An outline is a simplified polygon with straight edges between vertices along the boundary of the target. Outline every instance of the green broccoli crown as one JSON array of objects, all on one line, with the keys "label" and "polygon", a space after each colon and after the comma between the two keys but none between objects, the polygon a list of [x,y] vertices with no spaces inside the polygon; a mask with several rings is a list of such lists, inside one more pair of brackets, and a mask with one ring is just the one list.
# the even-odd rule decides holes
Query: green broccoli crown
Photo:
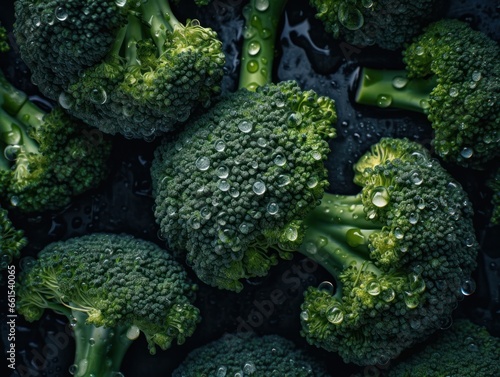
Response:
[{"label": "green broccoli crown", "polygon": [[404,52],[404,58],[409,78],[414,78],[436,75],[438,82],[430,94],[427,113],[434,130],[433,146],[438,154],[446,160],[453,161],[465,166],[478,167],[499,155],[500,145],[500,49],[497,43],[482,33],[474,30],[466,23],[456,20],[443,20],[430,25]]},{"label": "green broccoli crown", "polygon": [[302,350],[297,348],[291,341],[276,335],[270,335],[259,337],[247,334],[243,335],[226,334],[221,338],[192,351],[183,362],[173,373],[173,377],[206,377],[250,375],[260,377],[269,376],[306,377],[304,376],[327,377],[328,375],[323,364]]},{"label": "green broccoli crown", "polygon": [[327,269],[335,280],[336,290],[321,289],[326,285],[308,288],[302,308],[302,333],[311,344],[339,353],[345,361],[365,365],[383,363],[398,356],[401,351],[424,339],[446,322],[460,299],[470,293],[472,282],[470,276],[475,267],[478,247],[472,222],[473,211],[465,192],[437,162],[430,159],[428,151],[420,144],[404,139],[384,138],[355,164],[355,182],[362,186],[361,193],[351,196],[325,194],[321,204],[306,219],[307,228],[300,251]]},{"label": "green broccoli crown", "polygon": [[175,261],[172,256],[155,244],[126,235],[92,234],[50,244],[39,253],[37,259],[25,264],[17,285],[18,311],[30,321],[38,320],[47,308],[68,316],[72,322],[82,316],[85,324],[103,328],[135,327],[145,334],[152,353],[157,345],[163,349],[169,348],[175,338],[180,345],[193,333],[200,318],[198,309],[192,305],[196,286],[189,281],[183,267]]},{"label": "green broccoli crown", "polygon": [[[319,201],[327,184],[323,162],[329,150],[327,140],[336,134],[333,126],[336,116],[333,100],[319,96],[312,91],[302,91],[295,82],[289,81],[257,88],[256,92],[241,89],[217,103],[210,111],[191,122],[176,140],[163,143],[156,151],[151,171],[156,204],[155,215],[162,231],[172,248],[186,251],[188,260],[201,280],[213,286],[238,291],[243,287],[239,279],[265,275],[271,266],[277,263],[277,255],[287,259],[290,254],[287,250],[296,248],[303,218]],[[271,251],[268,248],[280,244],[282,251]]]},{"label": "green broccoli crown", "polygon": [[69,203],[72,197],[78,195],[100,183],[107,174],[107,160],[111,151],[111,142],[96,130],[91,131],[87,125],[65,113],[61,107],[56,107],[47,113],[28,98],[26,94],[16,89],[0,72],[0,145],[4,151],[0,160],[0,178],[2,189],[1,196],[4,201],[25,211],[36,211],[61,208]]},{"label": "green broccoli crown", "polygon": [[[61,6],[69,17],[44,26],[42,38],[68,38],[67,45],[58,44],[54,47],[57,51],[38,64],[29,59],[25,59],[33,74],[34,80],[46,96],[58,101],[73,115],[109,134],[121,133],[130,138],[151,138],[164,132],[172,131],[198,107],[208,107],[212,97],[219,93],[225,59],[222,50],[222,44],[213,30],[201,26],[197,20],[188,20],[184,25],[175,18],[167,0],[150,0],[138,2],[123,2],[123,7],[116,1],[105,1],[95,9],[81,2],[73,8],[61,1]],[[24,16],[25,22],[17,25],[16,34],[30,33],[30,37],[19,40],[21,56],[32,54],[40,61],[37,51],[45,45],[36,39],[38,28],[31,37],[33,19],[36,15]],[[89,36],[72,32],[85,18],[85,13],[97,17]],[[19,0],[18,13],[22,13],[29,2]],[[100,26],[100,16],[103,12],[107,15],[105,28]],[[54,15],[53,1],[42,6],[49,7]],[[97,32],[101,35],[98,40],[89,42]],[[57,68],[61,65],[71,65],[66,71]],[[85,59],[81,58],[74,50],[85,54]],[[59,53],[62,46],[71,51]],[[77,54],[68,57],[64,54]]]},{"label": "green broccoli crown", "polygon": [[356,46],[367,46],[375,44],[385,49],[396,50],[400,48],[414,36],[418,34],[427,23],[435,16],[439,2],[434,0],[422,0],[410,2],[405,1],[383,0],[336,0],[332,1],[322,0],[310,0],[311,5],[317,9],[316,17],[322,21],[327,31],[337,38],[341,38]]},{"label": "green broccoli crown", "polygon": [[21,249],[26,245],[27,241],[22,230],[16,230],[8,216],[8,211],[1,207],[0,208],[0,270],[6,269],[9,264],[11,263],[14,258],[19,258]]},{"label": "green broccoli crown", "polygon": [[456,321],[450,329],[441,332],[434,338],[422,345],[423,349],[413,353],[409,356],[398,361],[388,372],[387,377],[415,377],[426,376],[430,377],[447,376],[465,376],[488,377],[500,375],[500,365],[498,361],[500,357],[500,339],[490,335],[486,329],[467,320],[461,319]]}]

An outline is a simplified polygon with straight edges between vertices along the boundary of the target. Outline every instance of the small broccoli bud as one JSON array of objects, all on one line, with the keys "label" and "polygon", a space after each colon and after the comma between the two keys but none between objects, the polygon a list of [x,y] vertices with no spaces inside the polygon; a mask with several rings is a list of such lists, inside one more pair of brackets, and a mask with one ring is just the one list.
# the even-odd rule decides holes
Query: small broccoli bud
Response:
[{"label": "small broccoli bud", "polygon": [[1,207],[0,208],[0,270],[5,270],[14,258],[19,258],[20,252],[27,242],[23,231],[15,229],[11,221],[8,216],[8,211]]}]

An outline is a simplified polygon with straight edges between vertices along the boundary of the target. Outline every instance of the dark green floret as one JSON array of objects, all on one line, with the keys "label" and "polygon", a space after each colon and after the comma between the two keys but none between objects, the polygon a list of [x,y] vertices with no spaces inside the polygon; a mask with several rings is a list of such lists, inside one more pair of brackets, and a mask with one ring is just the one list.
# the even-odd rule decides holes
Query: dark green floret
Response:
[{"label": "dark green floret", "polygon": [[270,335],[259,337],[248,334],[226,334],[221,338],[192,351],[183,362],[173,373],[173,377],[214,377],[227,376],[284,377],[325,377],[329,376],[322,362],[308,354],[303,350],[297,348],[291,341],[276,335]]},{"label": "dark green floret", "polygon": [[326,30],[336,38],[340,38],[358,48],[372,45],[376,45],[389,50],[396,50],[402,47],[421,31],[423,27],[433,20],[438,18],[440,2],[435,0],[419,0],[415,1],[391,0],[310,0],[310,4],[317,9],[316,17],[323,22]]},{"label": "dark green floret", "polygon": [[58,102],[75,116],[109,134],[120,133],[132,138],[150,138],[162,133],[172,131],[185,121],[196,108],[209,106],[212,98],[219,93],[225,59],[222,50],[222,44],[213,30],[201,26],[197,20],[188,20],[183,24],[176,18],[168,0],[127,1],[104,0],[98,1],[48,1],[16,0],[16,21],[14,31],[20,50],[21,56],[32,72],[33,80],[44,95]]},{"label": "dark green floret", "polygon": [[493,209],[490,221],[493,224],[500,224],[500,168],[496,168],[491,175],[487,181],[487,185],[493,192],[491,201]]},{"label": "dark green floret", "polygon": [[323,289],[325,284],[307,289],[302,307],[302,335],[312,344],[330,351],[338,352],[344,361],[365,365],[382,364],[396,357],[404,350],[423,340],[444,325],[463,296],[472,293],[471,274],[475,268],[478,248],[472,221],[473,210],[464,190],[429,154],[421,144],[404,139],[383,138],[354,165],[356,183],[363,188],[359,194],[348,196],[325,194],[320,205],[313,210],[305,221],[306,230],[300,252],[317,262],[331,273],[334,290]]},{"label": "dark green floret", "polygon": [[193,333],[200,319],[198,310],[193,304],[196,286],[189,281],[183,267],[174,260],[172,256],[155,244],[126,235],[93,234],[53,243],[43,249],[36,260],[26,262],[16,285],[17,309],[28,321],[37,321],[47,308],[67,317],[75,333],[76,349],[74,367],[78,377],[109,376],[119,372],[121,362],[131,342],[143,332],[149,345],[150,352],[154,354],[157,346],[164,350],[170,347],[175,340],[180,345]]},{"label": "dark green floret", "polygon": [[[296,235],[301,233],[303,218],[320,200],[327,182],[327,173],[323,163],[329,151],[327,140],[335,135],[333,125],[336,120],[334,102],[311,91],[302,91],[295,82],[284,82],[260,87],[254,92],[242,89],[221,100],[210,111],[191,122],[175,141],[166,141],[156,151],[151,171],[156,203],[155,216],[171,248],[186,251],[188,261],[202,281],[220,288],[238,291],[242,288],[241,279],[266,275],[270,267],[278,262],[278,257],[289,258],[291,254],[286,249],[293,249],[301,241]],[[269,250],[278,245],[282,248]]]},{"label": "dark green floret", "polygon": [[404,62],[407,68],[402,71],[381,71],[366,68],[361,71],[356,97],[358,103],[382,107],[393,107],[426,113],[434,131],[433,148],[439,156],[448,161],[467,167],[482,169],[485,163],[499,155],[500,147],[500,51],[499,44],[482,33],[474,30],[466,23],[456,20],[442,20],[431,25],[404,50]]},{"label": "dark green floret", "polygon": [[409,356],[400,360],[387,372],[387,377],[422,377],[463,376],[488,377],[500,375],[500,339],[490,335],[486,329],[467,320],[461,319],[456,321],[450,329],[441,332],[422,345]]},{"label": "dark green floret", "polygon": [[67,205],[73,197],[98,185],[106,175],[108,170],[107,163],[112,144],[99,132],[90,128],[79,120],[66,114],[61,107],[44,110],[40,107],[23,92],[15,88],[0,71],[0,146],[3,152],[0,157],[0,184],[2,188],[0,195],[3,202],[18,207],[24,211],[39,211],[49,209],[58,209]]},{"label": "dark green floret", "polygon": [[9,217],[8,211],[0,206],[0,270],[7,268],[14,258],[19,258],[21,249],[26,245],[27,241],[22,230],[15,229]]}]

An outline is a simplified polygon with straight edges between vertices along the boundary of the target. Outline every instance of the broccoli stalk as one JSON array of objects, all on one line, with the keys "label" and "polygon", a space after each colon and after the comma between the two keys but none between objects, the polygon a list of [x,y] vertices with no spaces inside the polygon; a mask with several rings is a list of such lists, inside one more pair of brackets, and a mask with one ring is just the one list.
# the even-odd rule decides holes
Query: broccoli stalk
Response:
[{"label": "broccoli stalk", "polygon": [[437,162],[431,160],[428,151],[420,144],[404,139],[383,138],[354,165],[356,183],[362,187],[361,192],[354,195],[337,195],[325,193],[320,204],[307,215],[304,222],[305,229],[299,251],[315,261],[330,273],[335,284],[334,292],[328,284],[308,288],[302,308],[302,333],[310,343],[340,354],[345,361],[365,365],[384,363],[398,356],[403,350],[424,339],[439,328],[449,317],[463,294],[471,294],[461,285],[470,286],[470,276],[474,270],[478,247],[472,222],[472,209],[465,192]]},{"label": "broccoli stalk", "polygon": [[485,164],[497,157],[500,149],[500,139],[496,136],[500,131],[500,64],[500,49],[497,43],[484,34],[474,30],[466,23],[456,20],[442,20],[428,26],[403,52],[406,68],[402,70],[380,70],[369,68],[363,68],[358,81],[355,98],[356,102],[381,108],[394,107],[426,114],[434,131],[432,143],[434,150],[444,160],[475,169],[485,169]]},{"label": "broccoli stalk", "polygon": [[46,308],[66,316],[74,332],[76,346],[74,363],[71,367],[72,374],[78,377],[109,377],[118,373],[124,356],[132,342],[142,333],[146,336],[151,355],[156,352],[156,345],[164,350],[169,348],[174,341],[181,345],[193,333],[200,319],[199,311],[193,304],[197,286],[190,282],[182,266],[176,262],[172,256],[155,244],[123,234],[92,234],[50,244],[39,253],[37,259],[27,262],[16,283],[17,295],[17,310],[29,321],[39,320]]},{"label": "broccoli stalk", "polygon": [[276,53],[275,49],[275,45],[277,38],[278,27],[283,11],[288,0],[281,0],[265,2],[255,0],[251,0],[243,10],[243,14],[245,18],[245,27],[243,37],[243,45],[241,51],[241,58],[239,80],[239,88],[246,88],[250,90],[255,91],[257,87],[272,83],[272,79],[274,59]]}]

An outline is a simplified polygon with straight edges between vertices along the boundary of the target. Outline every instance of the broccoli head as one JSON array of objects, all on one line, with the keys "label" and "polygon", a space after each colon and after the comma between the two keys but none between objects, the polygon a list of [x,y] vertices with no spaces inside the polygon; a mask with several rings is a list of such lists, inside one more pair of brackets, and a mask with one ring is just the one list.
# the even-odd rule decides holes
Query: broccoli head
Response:
[{"label": "broccoli head", "polygon": [[90,128],[79,120],[66,114],[60,106],[45,111],[23,92],[14,87],[0,71],[0,145],[3,150],[0,160],[0,184],[2,188],[0,195],[3,201],[24,211],[36,211],[61,208],[67,205],[73,197],[99,184],[105,177],[108,170],[107,161],[111,151],[111,142],[99,132]]},{"label": "broccoli head", "polygon": [[221,338],[192,351],[183,362],[173,373],[173,377],[207,377],[230,376],[250,376],[303,377],[325,377],[329,376],[322,362],[312,357],[303,350],[297,348],[291,341],[276,335],[268,335],[260,337],[248,334],[226,334]]},{"label": "broccoli head", "polygon": [[[312,91],[302,91],[294,81],[258,87],[255,92],[243,88],[223,99],[207,112],[191,122],[176,139],[166,141],[156,149],[151,170],[156,207],[154,213],[162,231],[172,248],[186,251],[188,261],[202,281],[213,286],[238,291],[243,287],[239,279],[265,275],[271,266],[277,263],[278,255],[287,259],[291,255],[287,250],[300,241],[297,236],[301,229],[304,216],[315,206],[323,194],[327,174],[323,162],[329,150],[327,140],[335,134],[333,126],[336,116],[333,100],[319,96]],[[281,249],[272,251],[267,250],[279,244]]]},{"label": "broccoli head", "polygon": [[6,269],[13,259],[19,257],[21,249],[25,246],[27,242],[23,231],[15,229],[11,221],[8,216],[8,211],[0,206],[0,270]]},{"label": "broccoli head", "polygon": [[473,30],[467,23],[456,20],[445,19],[428,26],[404,51],[405,70],[387,71],[366,68],[361,71],[356,97],[358,103],[383,107],[394,107],[426,113],[434,131],[432,146],[438,155],[445,160],[467,167],[482,169],[484,164],[499,155],[500,145],[500,49],[497,43],[481,32]]},{"label": "broccoli head", "polygon": [[198,310],[193,304],[196,286],[189,281],[183,267],[174,260],[172,256],[155,244],[123,234],[119,235],[98,233],[53,243],[43,249],[36,260],[25,261],[16,286],[18,312],[29,321],[39,320],[46,308],[67,316],[74,330],[76,343],[75,366],[80,377],[101,376],[110,376],[112,372],[118,372],[123,357],[129,345],[142,332],[146,337],[152,354],[157,346],[167,350],[175,339],[181,345],[193,332],[200,319]]},{"label": "broccoli head", "polygon": [[487,377],[500,375],[500,339],[490,335],[485,328],[465,319],[459,319],[450,328],[439,333],[427,342],[421,345],[410,355],[397,361],[388,371],[387,377],[417,377],[464,376]]},{"label": "broccoli head", "polygon": [[197,20],[187,20],[185,25],[176,19],[167,0],[128,1],[105,0],[95,1],[58,0],[50,1],[16,0],[15,7],[16,20],[14,30],[21,56],[32,72],[33,80],[44,95],[59,102],[73,115],[109,134],[119,133],[132,138],[152,138],[156,135],[173,130],[181,123],[185,121],[196,108],[209,106],[211,98],[219,93],[225,59],[221,43],[212,29],[201,27]]},{"label": "broccoli head", "polygon": [[493,210],[492,213],[491,220],[490,220],[492,224],[500,224],[500,168],[497,167],[490,176],[487,181],[487,185],[492,191],[492,197],[491,201]]},{"label": "broccoli head", "polygon": [[440,2],[435,0],[420,0],[411,2],[398,0],[310,0],[311,5],[317,9],[316,17],[323,22],[326,30],[336,38],[342,38],[347,42],[356,46],[363,47],[375,44],[385,49],[396,50],[403,47],[406,42],[419,33],[426,24],[437,18]]},{"label": "broccoli head", "polygon": [[363,188],[356,196],[325,194],[320,205],[315,208],[305,220],[306,230],[300,251],[325,268],[332,276],[333,284],[325,282],[318,287],[311,287],[306,291],[301,313],[302,333],[311,344],[339,353],[345,361],[365,365],[384,363],[396,357],[405,349],[423,340],[446,323],[459,300],[472,293],[474,284],[471,275],[476,265],[478,246],[472,221],[473,210],[464,190],[437,161],[431,159],[428,152],[421,144],[404,139],[383,138],[354,165],[356,183]]}]

